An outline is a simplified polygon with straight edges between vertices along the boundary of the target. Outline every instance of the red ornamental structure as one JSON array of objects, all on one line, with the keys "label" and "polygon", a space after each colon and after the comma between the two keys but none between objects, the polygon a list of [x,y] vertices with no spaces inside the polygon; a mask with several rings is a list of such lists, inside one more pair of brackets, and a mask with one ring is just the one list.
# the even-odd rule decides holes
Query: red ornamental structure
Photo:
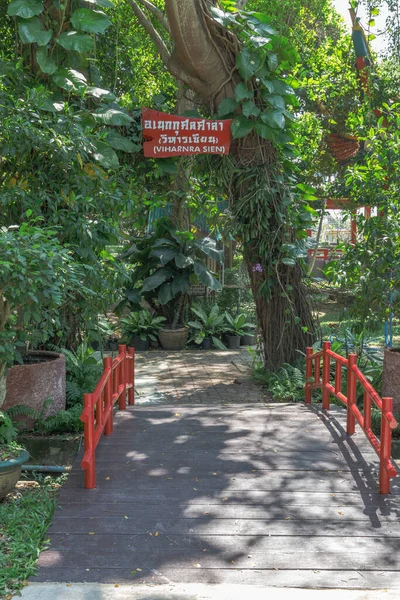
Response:
[{"label": "red ornamental structure", "polygon": [[[324,341],[322,350],[314,353],[312,346],[306,349],[306,371],[305,402],[310,405],[312,401],[312,389],[322,389],[322,407],[325,411],[330,409],[330,396],[332,395],[343,403],[347,410],[347,426],[346,431],[348,435],[354,435],[357,421],[380,460],[379,489],[381,494],[390,494],[390,480],[398,475],[397,470],[390,459],[392,444],[392,432],[398,425],[392,411],[392,398],[385,397],[381,398],[371,384],[357,366],[357,354],[350,354],[345,358],[332,351],[330,342]],[[372,429],[372,405],[379,410],[381,423],[380,440]],[[357,403],[357,383],[363,392],[363,411],[361,411]],[[347,386],[342,385],[343,368],[347,370]],[[334,377],[333,386],[330,380]],[[332,374],[332,361],[334,365]],[[322,367],[322,380],[321,377],[321,365]]]},{"label": "red ornamental structure", "polygon": [[144,139],[144,157],[161,158],[189,155],[204,154],[210,154],[225,155],[229,154],[231,138],[231,120],[212,120],[197,118],[180,117],[145,108],[142,111],[142,124]]}]

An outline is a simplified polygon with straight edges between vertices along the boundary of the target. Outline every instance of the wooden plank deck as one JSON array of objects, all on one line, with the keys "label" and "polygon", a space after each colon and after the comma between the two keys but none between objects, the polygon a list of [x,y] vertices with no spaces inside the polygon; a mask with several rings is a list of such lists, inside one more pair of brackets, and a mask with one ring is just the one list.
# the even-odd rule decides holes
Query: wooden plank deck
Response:
[{"label": "wooden plank deck", "polygon": [[97,454],[97,490],[83,490],[83,475],[78,462],[62,491],[49,533],[50,545],[40,556],[38,576],[32,581],[126,583],[219,583],[328,588],[400,588],[400,486],[394,482],[392,495],[383,498],[377,491],[377,458],[361,432],[350,440],[345,433],[343,412],[335,409],[329,418],[318,411],[299,404],[228,404],[223,406],[164,406],[136,407],[116,414],[114,435],[101,441]]}]

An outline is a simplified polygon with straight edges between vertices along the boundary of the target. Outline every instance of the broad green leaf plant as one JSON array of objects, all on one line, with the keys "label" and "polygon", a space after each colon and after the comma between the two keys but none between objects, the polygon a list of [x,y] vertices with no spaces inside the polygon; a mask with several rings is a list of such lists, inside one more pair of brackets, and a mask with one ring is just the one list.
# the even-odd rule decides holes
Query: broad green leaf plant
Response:
[{"label": "broad green leaf plant", "polygon": [[120,319],[120,327],[124,339],[130,344],[133,336],[138,336],[143,342],[149,339],[153,341],[157,341],[157,335],[159,330],[166,321],[165,317],[159,316],[153,316],[148,310],[142,310],[137,312],[133,312],[128,316]]},{"label": "broad green leaf plant", "polygon": [[221,313],[219,307],[216,303],[208,313],[201,307],[192,307],[191,311],[198,319],[188,321],[187,325],[194,329],[193,341],[199,345],[207,338],[211,338],[214,347],[221,350],[225,350],[226,348],[219,338],[224,329],[225,317],[225,313]]},{"label": "broad green leaf plant", "polygon": [[193,233],[186,231],[176,231],[174,225],[167,219],[161,219],[157,225],[154,233],[149,237],[135,241],[134,245],[122,256],[128,258],[133,265],[132,284],[126,291],[126,303],[131,302],[133,306],[140,302],[142,298],[149,303],[152,308],[166,317],[172,328],[176,329],[183,319],[185,307],[190,294],[191,284],[199,283],[216,292],[222,288],[220,283],[205,263],[207,258],[221,263],[223,259],[223,251],[216,248],[216,242],[209,238],[196,240]]}]

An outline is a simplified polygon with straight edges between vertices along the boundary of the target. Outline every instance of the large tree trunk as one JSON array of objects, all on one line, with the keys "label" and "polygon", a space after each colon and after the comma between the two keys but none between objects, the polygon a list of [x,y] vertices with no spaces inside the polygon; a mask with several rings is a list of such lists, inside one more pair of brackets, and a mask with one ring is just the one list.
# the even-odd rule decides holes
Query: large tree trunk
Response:
[{"label": "large tree trunk", "polygon": [[251,283],[263,345],[264,362],[267,370],[276,371],[284,363],[292,363],[300,358],[299,350],[304,352],[304,348],[312,343],[314,338],[314,326],[308,296],[302,282],[302,275],[300,267],[282,269],[280,276],[281,287],[275,286],[268,297],[259,291],[265,280],[264,274],[255,270],[255,263],[251,251],[246,251],[245,258]]},{"label": "large tree trunk", "polygon": [[[180,157],[177,162],[177,170],[174,177],[173,190],[173,198],[171,219],[178,230],[189,230],[190,226],[190,217],[187,203],[187,199],[190,184],[189,177],[189,165],[192,158]],[[178,115],[182,115],[187,111],[193,109],[194,105],[193,100],[190,96],[183,83],[179,81],[178,95],[176,109]]]},{"label": "large tree trunk", "polygon": [[[275,370],[284,362],[292,362],[313,340],[314,330],[310,307],[301,282],[301,267],[274,266],[279,260],[279,249],[285,241],[288,229],[284,222],[275,222],[273,213],[276,206],[283,206],[279,190],[273,199],[256,194],[258,204],[253,212],[253,223],[248,223],[249,213],[245,205],[249,186],[234,175],[235,180],[228,181],[226,191],[236,223],[237,236],[244,246],[245,258],[251,278],[258,318],[264,344],[265,363],[268,368]],[[168,62],[168,67],[171,73],[195,92],[204,105],[213,113],[223,98],[233,98],[235,88],[240,79],[235,67],[236,53],[227,48],[237,49],[237,43],[229,32],[221,28],[209,17],[208,6],[214,3],[208,0],[166,0],[165,5],[174,46],[173,52]],[[272,144],[253,134],[232,144],[231,155],[235,164],[249,175],[249,167],[256,175],[258,168],[261,174],[269,173],[273,178],[280,170],[275,149]],[[268,235],[273,240],[270,255],[260,259],[259,249],[265,246]],[[256,214],[271,213],[261,227]],[[259,262],[263,272],[252,270]],[[272,276],[275,280],[274,286],[268,286]]]},{"label": "large tree trunk", "polygon": [[393,413],[400,414],[400,348],[386,348],[384,354],[382,387],[382,397],[393,397]]},{"label": "large tree trunk", "polygon": [[171,32],[174,43],[174,49],[168,63],[168,69],[177,79],[183,82],[192,90],[209,106],[226,97],[233,97],[235,85],[233,80],[234,66],[231,61],[232,57],[225,57],[223,49],[219,50],[219,41],[216,45],[211,29],[213,22],[208,13],[206,0],[166,0],[165,5]]}]

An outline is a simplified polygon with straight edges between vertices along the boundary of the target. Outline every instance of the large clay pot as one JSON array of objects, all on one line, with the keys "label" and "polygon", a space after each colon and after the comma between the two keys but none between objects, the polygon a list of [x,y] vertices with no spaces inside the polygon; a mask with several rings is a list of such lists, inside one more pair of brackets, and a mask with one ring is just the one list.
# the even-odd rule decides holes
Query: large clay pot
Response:
[{"label": "large clay pot", "polygon": [[0,462],[0,500],[13,490],[21,475],[21,470],[22,464],[27,463],[30,454],[24,450],[22,450],[19,456],[15,458]]},{"label": "large clay pot", "polygon": [[188,337],[189,331],[189,327],[184,327],[174,330],[165,328],[159,330],[159,334],[158,332],[160,343],[164,350],[183,350],[186,344]]},{"label": "large clay pot", "polygon": [[[6,381],[6,395],[3,410],[16,405],[25,405],[40,411],[46,399],[52,398],[53,402],[48,408],[45,416],[54,415],[60,410],[65,409],[66,399],[65,389],[66,385],[66,375],[65,358],[62,354],[44,351],[31,351],[26,358],[31,361],[20,365],[15,365],[9,370]],[[34,421],[22,416],[23,420],[28,427],[32,426]]]},{"label": "large clay pot", "polygon": [[387,348],[384,352],[383,372],[382,383],[382,397],[393,397],[393,412],[399,414],[400,414],[400,348],[393,348],[391,349]]}]

